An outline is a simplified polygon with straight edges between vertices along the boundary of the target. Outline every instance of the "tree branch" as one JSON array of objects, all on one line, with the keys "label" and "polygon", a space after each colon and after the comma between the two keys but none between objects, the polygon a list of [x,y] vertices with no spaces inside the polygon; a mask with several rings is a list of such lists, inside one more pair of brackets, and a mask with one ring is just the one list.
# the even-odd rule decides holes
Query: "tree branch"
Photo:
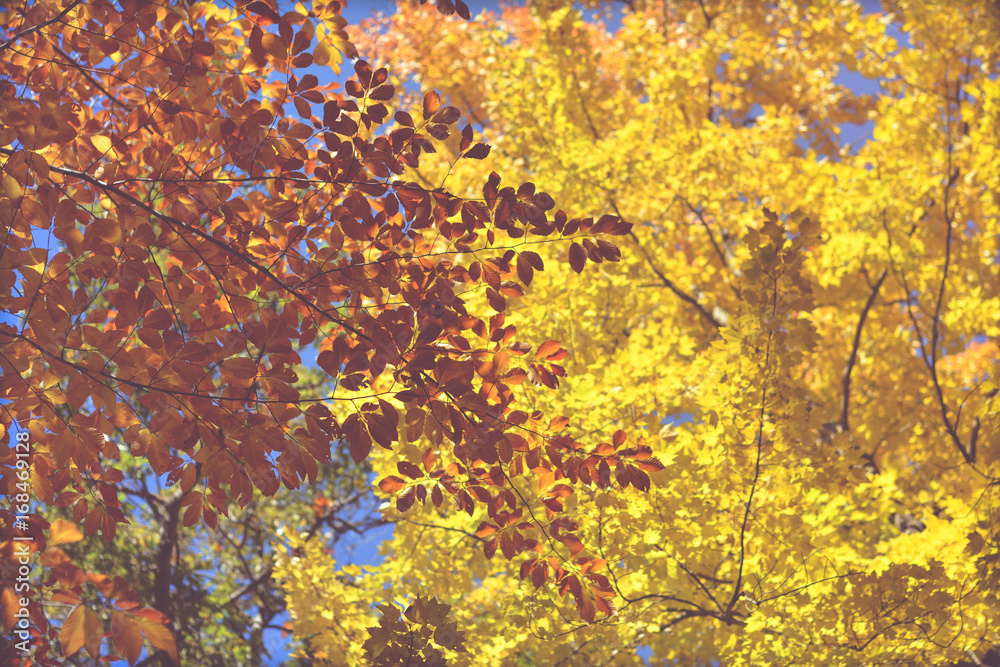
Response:
[{"label": "tree branch", "polygon": [[[345,321],[332,315],[326,310],[321,308],[300,292],[280,279],[267,268],[252,258],[202,230],[156,210],[153,206],[112,185],[83,172],[63,167],[50,166],[50,171],[85,181],[99,188],[103,191],[121,198],[174,228],[178,228],[218,248],[228,255],[245,263],[270,279],[283,290],[294,297],[312,311],[317,313],[323,318],[335,323],[364,340],[371,342],[371,338]],[[11,155],[16,151],[6,148],[0,148],[0,153]]]},{"label": "tree branch", "polygon": [[107,90],[96,78],[91,75],[89,71],[78,63],[68,54],[54,44],[52,44],[53,50],[67,61],[72,67],[80,72],[90,83],[107,97],[111,103],[115,104],[126,110],[129,109],[128,105],[118,99]]},{"label": "tree branch", "polygon": [[47,26],[60,20],[76,6],[82,2],[82,0],[74,0],[54,17],[37,25],[22,31],[14,35],[0,46],[0,52],[9,48],[12,44],[26,36],[38,31]]},{"label": "tree branch", "polygon": [[[655,264],[647,251],[633,231],[629,231],[630,236],[643,255],[647,263],[664,285],[673,292],[683,301],[691,305],[716,329],[722,328],[724,324],[718,320],[713,314],[709,312],[692,296],[682,290],[661,272]],[[617,215],[622,221],[627,221],[621,213],[614,198],[612,197],[611,204]]]},{"label": "tree branch", "polygon": [[845,433],[849,430],[849,411],[851,380],[852,371],[856,363],[863,327],[869,312],[888,273],[888,269],[884,269],[878,278],[863,308],[856,328],[852,347],[842,381],[842,393],[840,425]]}]

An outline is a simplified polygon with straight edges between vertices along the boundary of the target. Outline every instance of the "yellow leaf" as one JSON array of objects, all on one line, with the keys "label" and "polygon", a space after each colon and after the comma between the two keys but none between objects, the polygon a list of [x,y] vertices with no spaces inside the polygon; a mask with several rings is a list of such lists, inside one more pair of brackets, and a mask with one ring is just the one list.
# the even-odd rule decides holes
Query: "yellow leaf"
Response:
[{"label": "yellow leaf", "polygon": [[107,153],[111,150],[112,144],[111,139],[103,135],[93,135],[89,138],[92,144],[97,151],[103,154]]},{"label": "yellow leaf", "polygon": [[53,546],[61,544],[76,542],[83,539],[83,534],[74,523],[61,519],[57,519],[52,522],[49,532],[48,546]]}]

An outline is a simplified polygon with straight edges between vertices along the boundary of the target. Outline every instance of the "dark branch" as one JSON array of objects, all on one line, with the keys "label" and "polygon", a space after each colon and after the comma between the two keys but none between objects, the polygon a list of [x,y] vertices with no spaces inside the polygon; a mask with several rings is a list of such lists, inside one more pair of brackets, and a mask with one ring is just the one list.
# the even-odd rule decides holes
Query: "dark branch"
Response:
[{"label": "dark branch", "polygon": [[[693,297],[682,290],[661,272],[633,231],[629,231],[629,235],[642,253],[647,263],[664,285],[673,292],[683,301],[693,306],[715,329],[719,329],[723,327],[723,323],[717,320],[713,314],[709,312]],[[623,221],[627,221],[621,213],[616,202],[612,197],[611,204],[617,216]]]},{"label": "dark branch", "polygon": [[863,308],[856,328],[851,351],[842,381],[842,394],[840,424],[844,432],[849,431],[849,411],[851,380],[852,371],[856,363],[864,324],[872,306],[884,281],[888,274],[888,269],[884,269],[878,278]]},{"label": "dark branch", "polygon": [[22,31],[14,35],[0,46],[0,52],[4,51],[17,41],[30,34],[38,31],[47,26],[60,20],[83,0],[74,0],[54,17],[37,25]]}]

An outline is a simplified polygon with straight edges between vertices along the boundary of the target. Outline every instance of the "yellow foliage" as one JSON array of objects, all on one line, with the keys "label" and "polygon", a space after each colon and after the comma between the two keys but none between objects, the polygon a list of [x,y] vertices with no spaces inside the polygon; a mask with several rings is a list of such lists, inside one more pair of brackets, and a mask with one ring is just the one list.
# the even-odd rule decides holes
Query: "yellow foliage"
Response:
[{"label": "yellow foliage", "polygon": [[[491,168],[544,189],[572,215],[618,215],[635,226],[618,263],[591,264],[579,275],[568,268],[566,244],[542,243],[515,248],[537,252],[545,266],[507,320],[537,341],[558,340],[570,351],[559,390],[524,385],[523,409],[570,416],[574,437],[597,444],[621,429],[649,444],[666,469],[651,474],[651,491],[579,485],[563,500],[613,587],[615,611],[588,624],[552,582],[535,586],[520,564],[536,556],[577,568],[566,545],[550,542],[514,557],[486,559],[477,527],[486,517],[419,503],[403,514],[386,503],[396,529],[379,566],[340,570],[310,542],[297,560],[284,555],[280,568],[298,636],[321,665],[362,664],[360,643],[375,619],[369,603],[438,596],[466,634],[466,653],[444,652],[452,665],[640,665],[648,654],[654,664],[946,664],[1000,645],[1000,423],[996,409],[1000,299],[1000,95],[996,13],[977,3],[890,2],[879,15],[851,2],[649,2],[634,4],[614,32],[563,2],[538,3],[465,23],[410,5],[355,40],[444,94],[481,126],[494,149],[487,161],[453,163],[455,154],[421,165],[420,179],[470,194]],[[423,437],[408,447],[372,453],[380,479],[428,446]],[[562,480],[544,479],[543,487],[518,490],[545,524],[544,492]],[[841,146],[842,123],[874,123],[867,140]],[[858,95],[837,80],[842,71],[865,77],[876,94]],[[463,294],[469,309],[487,308],[485,294]]]}]

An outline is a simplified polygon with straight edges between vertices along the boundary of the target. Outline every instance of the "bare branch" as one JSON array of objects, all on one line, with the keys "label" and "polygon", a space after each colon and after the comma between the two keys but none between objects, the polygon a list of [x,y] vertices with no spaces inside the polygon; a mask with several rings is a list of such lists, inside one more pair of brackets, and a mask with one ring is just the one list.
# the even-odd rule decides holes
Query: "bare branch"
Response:
[{"label": "bare branch", "polygon": [[851,351],[842,381],[842,393],[840,425],[845,433],[849,430],[849,414],[851,379],[852,371],[856,363],[863,327],[869,312],[888,273],[888,269],[884,269],[878,278],[863,308],[856,328]]}]

